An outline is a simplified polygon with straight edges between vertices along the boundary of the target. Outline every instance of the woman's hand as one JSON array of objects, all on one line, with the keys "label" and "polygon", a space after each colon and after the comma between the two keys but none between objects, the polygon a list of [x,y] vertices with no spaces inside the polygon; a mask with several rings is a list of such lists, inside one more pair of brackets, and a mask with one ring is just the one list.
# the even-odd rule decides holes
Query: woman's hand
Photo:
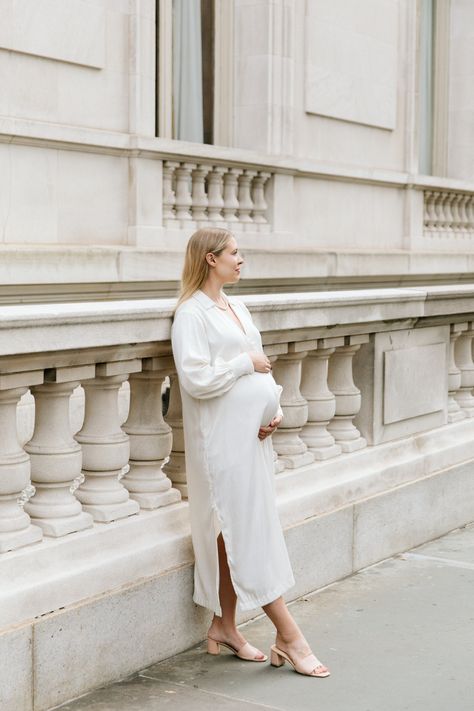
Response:
[{"label": "woman's hand", "polygon": [[272,369],[271,363],[267,357],[264,353],[256,352],[250,352],[249,354],[251,358],[256,372],[267,373],[271,371]]},{"label": "woman's hand", "polygon": [[260,427],[258,434],[258,439],[262,440],[271,435],[281,422],[283,418],[279,415],[272,419],[268,426]]}]

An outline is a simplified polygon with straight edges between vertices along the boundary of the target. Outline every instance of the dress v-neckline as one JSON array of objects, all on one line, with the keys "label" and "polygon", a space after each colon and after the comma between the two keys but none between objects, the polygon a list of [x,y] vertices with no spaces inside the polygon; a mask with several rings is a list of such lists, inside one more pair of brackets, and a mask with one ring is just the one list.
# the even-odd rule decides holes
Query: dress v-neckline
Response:
[{"label": "dress v-neckline", "polygon": [[[227,318],[234,323],[234,324],[244,336],[247,336],[247,333],[240,318],[237,315],[232,307],[230,301],[228,301],[229,307],[237,320],[237,321],[233,318],[230,316],[226,315],[226,319]],[[223,309],[220,310],[224,313]],[[236,322],[238,321],[239,323]]]}]

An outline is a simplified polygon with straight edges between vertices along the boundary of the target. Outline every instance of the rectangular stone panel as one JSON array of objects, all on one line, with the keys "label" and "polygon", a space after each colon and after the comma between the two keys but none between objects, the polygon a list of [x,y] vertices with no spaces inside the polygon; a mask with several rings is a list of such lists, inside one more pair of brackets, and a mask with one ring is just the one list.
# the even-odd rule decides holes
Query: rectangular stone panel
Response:
[{"label": "rectangular stone panel", "polygon": [[22,0],[2,0],[1,7],[0,36],[0,48],[51,59],[98,68],[105,67],[105,14],[103,8],[93,6],[82,0]]},{"label": "rectangular stone panel", "polygon": [[422,345],[411,348],[402,348],[384,352],[384,408],[383,421],[385,425],[438,411],[443,409],[445,398],[444,386],[445,382],[445,361],[446,347],[444,343],[437,343],[428,345]]},{"label": "rectangular stone panel", "polygon": [[363,344],[354,358],[353,367],[354,381],[362,394],[361,408],[354,422],[370,445],[374,445],[395,440],[447,424],[448,375],[449,325],[395,330],[373,334],[368,344]]},{"label": "rectangular stone panel", "polygon": [[351,2],[344,0],[307,0],[306,7],[305,40],[305,108],[307,112],[393,130],[396,124],[398,30],[399,0],[359,0]]}]

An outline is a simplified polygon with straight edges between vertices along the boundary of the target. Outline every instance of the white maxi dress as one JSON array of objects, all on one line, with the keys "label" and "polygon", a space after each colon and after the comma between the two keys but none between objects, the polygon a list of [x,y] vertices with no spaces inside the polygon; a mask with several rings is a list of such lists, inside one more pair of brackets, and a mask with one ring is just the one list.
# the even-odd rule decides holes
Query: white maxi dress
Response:
[{"label": "white maxi dress", "polygon": [[246,333],[200,289],[177,309],[172,328],[172,346],[181,391],[191,532],[195,557],[193,601],[220,615],[217,537],[222,531],[232,581],[240,610],[249,610],[272,602],[295,584],[276,504],[272,439],[258,440],[258,429],[281,411],[279,401],[282,388],[274,380],[272,374],[255,372],[249,351],[263,351],[261,337],[246,306],[239,299],[227,297]]}]

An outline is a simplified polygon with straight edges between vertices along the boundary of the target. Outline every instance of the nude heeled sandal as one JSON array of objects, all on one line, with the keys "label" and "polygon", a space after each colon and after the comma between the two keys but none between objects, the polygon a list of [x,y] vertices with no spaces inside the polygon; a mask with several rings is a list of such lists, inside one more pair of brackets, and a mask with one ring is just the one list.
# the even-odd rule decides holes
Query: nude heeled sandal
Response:
[{"label": "nude heeled sandal", "polygon": [[312,653],[297,662],[292,660],[287,653],[286,653],[273,645],[271,647],[271,665],[277,667],[283,666],[286,660],[288,661],[296,672],[304,675],[313,676],[321,678],[327,677],[331,674],[329,671],[318,673],[311,673],[314,671],[320,666],[324,666],[316,656]]},{"label": "nude heeled sandal", "polygon": [[[243,660],[257,662],[263,662],[269,658],[256,648],[247,642],[238,650],[229,644],[228,643],[220,642],[209,637],[207,637],[207,651],[209,654],[216,655],[220,654],[220,646],[224,646],[234,653],[238,657]],[[262,658],[256,658],[257,654],[263,654]]]}]

